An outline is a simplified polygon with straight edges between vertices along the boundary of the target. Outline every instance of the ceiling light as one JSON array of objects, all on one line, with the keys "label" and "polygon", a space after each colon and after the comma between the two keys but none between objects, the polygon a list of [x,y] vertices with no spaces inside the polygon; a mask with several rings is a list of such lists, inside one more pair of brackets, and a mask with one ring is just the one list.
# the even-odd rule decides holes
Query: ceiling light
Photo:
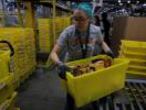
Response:
[{"label": "ceiling light", "polygon": [[146,7],[146,3],[144,3],[143,6]]},{"label": "ceiling light", "polygon": [[118,0],[118,3],[121,3],[121,0]]},{"label": "ceiling light", "polygon": [[120,6],[124,5],[122,4],[124,3],[119,3]]},{"label": "ceiling light", "polygon": [[130,4],[131,2],[132,1],[128,0],[127,3]]},{"label": "ceiling light", "polygon": [[136,1],[137,4],[141,3],[139,2],[141,1]]}]

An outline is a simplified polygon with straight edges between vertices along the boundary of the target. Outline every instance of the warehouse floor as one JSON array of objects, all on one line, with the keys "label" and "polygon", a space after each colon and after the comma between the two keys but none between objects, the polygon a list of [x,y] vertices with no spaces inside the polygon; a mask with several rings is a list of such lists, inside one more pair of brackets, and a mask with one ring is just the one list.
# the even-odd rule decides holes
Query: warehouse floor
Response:
[{"label": "warehouse floor", "polygon": [[54,71],[49,72],[45,72],[41,69],[38,69],[23,85],[22,84],[19,90],[20,93],[19,94],[17,102],[18,102],[17,106],[19,106],[21,110],[63,110],[65,101],[65,94],[63,90],[61,89],[59,79]]},{"label": "warehouse floor", "polygon": [[[59,78],[56,73],[55,70],[46,72],[43,71],[43,69],[37,69],[35,73],[27,80],[26,80],[24,84],[23,83],[19,89],[19,93],[17,102],[17,106],[20,107],[21,110],[64,110],[65,102],[65,92],[61,87]],[[83,110],[92,110],[91,106],[88,105],[87,107],[83,108]]]}]

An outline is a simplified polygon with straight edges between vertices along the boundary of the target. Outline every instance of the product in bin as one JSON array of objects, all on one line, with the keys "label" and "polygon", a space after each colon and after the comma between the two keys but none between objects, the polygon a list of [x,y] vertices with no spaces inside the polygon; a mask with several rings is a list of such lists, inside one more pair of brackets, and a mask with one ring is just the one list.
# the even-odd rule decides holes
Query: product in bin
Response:
[{"label": "product in bin", "polygon": [[112,65],[112,60],[110,59],[94,59],[96,60],[92,60],[90,63],[86,64],[83,64],[77,65],[73,67],[72,68],[72,74],[75,76],[77,76],[89,73],[95,71],[97,71],[101,69],[106,68]]}]

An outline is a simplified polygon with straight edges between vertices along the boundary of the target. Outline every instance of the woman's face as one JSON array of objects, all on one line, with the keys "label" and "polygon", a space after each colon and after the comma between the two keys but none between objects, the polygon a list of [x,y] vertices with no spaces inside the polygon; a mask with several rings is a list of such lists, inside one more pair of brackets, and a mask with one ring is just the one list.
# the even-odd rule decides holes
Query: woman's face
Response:
[{"label": "woman's face", "polygon": [[83,31],[88,27],[89,19],[84,11],[79,10],[75,10],[73,14],[73,22],[79,30]]}]

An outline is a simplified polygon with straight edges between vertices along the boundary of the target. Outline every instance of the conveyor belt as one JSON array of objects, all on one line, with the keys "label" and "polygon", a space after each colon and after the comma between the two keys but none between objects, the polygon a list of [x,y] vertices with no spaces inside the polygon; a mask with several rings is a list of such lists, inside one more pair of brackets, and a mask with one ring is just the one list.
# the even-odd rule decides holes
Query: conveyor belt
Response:
[{"label": "conveyor belt", "polygon": [[100,100],[99,99],[98,106],[98,110],[146,110],[146,82],[134,81],[127,81],[126,84],[125,88],[123,89],[121,93],[116,93],[112,95],[106,97]]}]

